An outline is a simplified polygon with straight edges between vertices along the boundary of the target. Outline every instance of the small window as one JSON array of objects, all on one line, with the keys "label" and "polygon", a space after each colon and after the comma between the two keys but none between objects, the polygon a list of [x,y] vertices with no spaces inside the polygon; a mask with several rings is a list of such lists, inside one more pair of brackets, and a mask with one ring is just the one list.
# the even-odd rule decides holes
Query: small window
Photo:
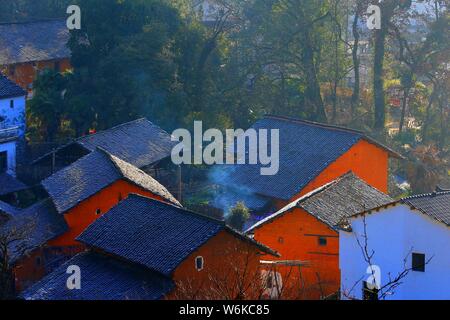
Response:
[{"label": "small window", "polygon": [[279,237],[278,242],[281,244],[285,243],[284,242],[284,238],[283,237]]},{"label": "small window", "polygon": [[369,284],[365,281],[363,281],[363,300],[365,300],[374,301],[379,300],[378,294],[379,290],[375,288],[371,289],[369,288]]},{"label": "small window", "polygon": [[41,266],[41,257],[36,257],[36,265],[37,267]]},{"label": "small window", "polygon": [[200,256],[196,258],[195,262],[197,271],[202,271],[204,267],[204,258]]},{"label": "small window", "polygon": [[421,272],[425,272],[425,263],[426,265],[425,258],[425,254],[413,253],[412,256],[412,270],[414,271]]},{"label": "small window", "polygon": [[102,213],[101,209],[97,209],[96,211],[96,215],[101,215]]},{"label": "small window", "polygon": [[14,107],[14,100],[10,100],[10,108],[13,109]]},{"label": "small window", "polygon": [[0,152],[0,173],[3,173],[7,171],[7,153],[5,150],[4,152]]},{"label": "small window", "polygon": [[318,241],[319,246],[327,246],[327,238],[325,237],[320,237],[319,236]]}]

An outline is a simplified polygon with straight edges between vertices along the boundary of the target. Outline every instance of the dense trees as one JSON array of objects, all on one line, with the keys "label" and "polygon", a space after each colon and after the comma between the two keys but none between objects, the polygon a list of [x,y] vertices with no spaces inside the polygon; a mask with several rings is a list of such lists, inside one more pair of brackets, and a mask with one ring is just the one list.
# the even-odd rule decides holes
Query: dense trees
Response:
[{"label": "dense trees", "polygon": [[[436,144],[444,158],[449,147],[448,130],[449,116],[448,101],[449,17],[447,3],[439,0],[414,1],[398,0],[373,1],[329,0],[214,0],[219,8],[204,21],[199,1],[181,0],[92,0],[80,2],[83,16],[81,30],[72,32],[69,45],[73,55],[73,72],[60,76],[45,74],[37,82],[35,99],[30,103],[31,119],[43,139],[48,141],[65,134],[80,135],[92,128],[101,129],[145,115],[168,130],[181,127],[191,128],[194,119],[204,121],[209,128],[246,127],[263,114],[273,113],[350,126],[368,131],[385,142],[414,148],[422,144]],[[29,17],[32,10],[38,16],[54,15],[62,10],[64,1],[43,1],[28,10],[16,8],[26,1],[9,1],[5,9],[14,18]],[[366,24],[368,4],[378,4],[381,9],[381,30],[368,30]],[[58,105],[58,112],[51,112]]]}]

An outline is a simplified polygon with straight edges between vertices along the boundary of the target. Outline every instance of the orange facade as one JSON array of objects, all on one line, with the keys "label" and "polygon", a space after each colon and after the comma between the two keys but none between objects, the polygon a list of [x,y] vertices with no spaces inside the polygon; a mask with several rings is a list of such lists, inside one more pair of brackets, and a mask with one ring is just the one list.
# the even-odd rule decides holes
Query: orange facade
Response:
[{"label": "orange facade", "polygon": [[[172,278],[177,287],[166,299],[200,300],[199,299],[215,300],[220,299],[231,299],[235,300],[248,299],[258,299],[262,295],[263,289],[260,271],[260,262],[261,258],[260,249],[253,244],[242,240],[233,235],[227,231],[222,231],[211,239],[182,262],[174,272]],[[202,257],[204,262],[204,267],[201,271],[196,269],[196,257]]]},{"label": "orange facade", "polygon": [[279,252],[281,256],[280,260],[287,260],[300,261],[306,265],[299,267],[279,267],[278,272],[282,274],[284,295],[280,298],[305,299],[317,299],[326,297],[338,291],[340,282],[339,261],[339,242],[338,233],[310,214],[299,208],[295,208],[255,230],[254,235],[256,240]]},{"label": "orange facade", "polygon": [[119,180],[114,183],[65,213],[64,217],[69,228],[66,233],[48,242],[45,247],[36,250],[26,257],[22,259],[15,265],[14,270],[16,289],[19,292],[41,278],[50,271],[48,268],[49,260],[54,260],[68,258],[84,250],[84,246],[75,240],[87,227],[121,201],[127,198],[131,194],[139,194],[156,200],[163,201],[162,198],[127,181],[123,180]]},{"label": "orange facade", "polygon": [[158,200],[163,201],[161,197],[143,189],[125,180],[119,180],[107,187],[88,199],[85,200],[64,214],[65,219],[68,225],[69,229],[66,233],[49,242],[49,246],[64,247],[78,245],[80,244],[75,239],[90,225],[101,216],[109,211],[113,207],[117,205],[121,201],[127,198],[129,194],[137,194]]},{"label": "orange facade", "polygon": [[[302,267],[300,271],[296,268],[288,267],[282,267],[280,272],[285,280],[290,283],[289,298],[316,299],[326,297],[334,293],[339,289],[340,283],[339,256],[339,242],[338,233],[313,216],[301,209],[296,208],[255,230],[255,239],[279,252],[282,256],[282,260],[299,260],[311,264],[307,267]],[[351,171],[366,182],[384,193],[388,193],[388,177],[389,155],[387,151],[364,140],[362,140],[329,166],[312,181],[297,195],[288,202],[284,201],[276,201],[277,209],[281,209],[289,203]],[[299,287],[305,287],[299,291]]]},{"label": "orange facade", "polygon": [[32,85],[39,71],[46,69],[50,69],[55,70],[62,72],[69,70],[71,67],[70,58],[55,60],[23,63],[5,66],[1,68],[5,75],[30,93],[31,93],[32,89]]},{"label": "orange facade", "polygon": [[388,193],[389,156],[389,153],[385,150],[362,139],[334,162],[331,164],[304,188],[295,196],[289,201],[276,201],[276,205],[277,209],[281,209],[289,203],[324,185],[333,181],[350,171],[370,185],[382,192]]}]

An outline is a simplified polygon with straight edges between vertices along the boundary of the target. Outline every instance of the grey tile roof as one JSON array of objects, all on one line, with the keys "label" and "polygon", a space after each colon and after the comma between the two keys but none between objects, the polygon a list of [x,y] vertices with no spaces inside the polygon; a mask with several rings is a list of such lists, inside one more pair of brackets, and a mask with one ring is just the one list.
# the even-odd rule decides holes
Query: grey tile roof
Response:
[{"label": "grey tile roof", "polygon": [[359,141],[365,140],[384,149],[393,156],[401,157],[388,148],[379,144],[361,132],[344,128],[277,116],[267,116],[252,126],[255,130],[265,129],[269,130],[278,129],[280,134],[280,163],[279,172],[272,176],[263,176],[260,172],[261,165],[248,165],[224,166],[225,178],[222,183],[231,187],[236,186],[248,189],[253,193],[284,200],[289,200],[297,194],[325,169],[340,157]]},{"label": "grey tile roof", "polygon": [[44,180],[42,184],[51,197],[59,213],[63,213],[87,199],[118,180],[123,179],[135,184],[177,205],[181,205],[167,190],[167,189],[154,179],[139,169],[135,167],[99,148],[98,149]]},{"label": "grey tile roof", "polygon": [[[165,131],[156,125],[146,119],[142,118],[90,135],[79,138],[67,145],[58,149],[61,150],[75,143],[90,152],[95,151],[97,147],[101,147],[110,153],[139,168],[146,167],[166,158],[170,157],[172,149],[176,143],[171,141],[171,136]],[[47,154],[33,161],[37,163],[51,154]]]},{"label": "grey tile roof", "polygon": [[17,97],[24,96],[26,95],[26,91],[24,90],[18,85],[14,82],[9,79],[1,73],[0,74],[0,100],[3,99]]},{"label": "grey tile roof", "polygon": [[69,31],[66,26],[65,19],[59,19],[53,20],[19,23],[4,23],[0,24],[0,65],[5,65],[29,62],[54,60],[55,59],[68,58],[71,56],[69,48],[66,45],[69,39]]},{"label": "grey tile roof", "polygon": [[14,235],[21,235],[18,240],[10,244],[10,263],[13,263],[23,255],[43,245],[50,240],[62,234],[68,230],[67,224],[62,216],[57,213],[50,199],[46,199],[28,208],[16,211],[12,217],[0,228],[0,232],[9,236]]},{"label": "grey tile roof", "polygon": [[[76,256],[48,275],[21,294],[21,298],[28,300],[145,300],[158,300],[162,298],[175,287],[171,279],[157,273],[136,265],[93,252],[86,252]],[[68,266],[75,265],[80,267],[82,275],[82,285],[80,290],[69,290],[66,284],[68,275],[66,273]]]},{"label": "grey tile roof", "polygon": [[317,189],[297,200],[289,204],[278,212],[259,222],[246,231],[250,232],[274,220],[295,208],[300,208],[304,210],[326,224],[334,230],[342,220],[362,211],[378,207],[393,202],[392,198],[364,182],[352,173],[349,173],[322,187]]},{"label": "grey tile roof", "polygon": [[184,209],[151,199],[136,195],[131,195],[96,221],[83,232],[77,240],[101,251],[141,265],[165,275],[170,276],[175,269],[190,255],[209,240],[222,231],[226,231],[244,241],[248,241],[264,252],[273,254],[274,252],[249,238],[226,227],[223,221],[220,221],[191,212]]},{"label": "grey tile roof", "polygon": [[428,194],[414,196],[402,199],[401,202],[411,206],[416,209],[436,220],[450,227],[450,190],[445,192],[436,192]]},{"label": "grey tile roof", "polygon": [[20,212],[20,209],[13,206],[5,202],[1,201],[0,202],[0,212],[2,212],[8,215],[9,216],[13,216]]}]

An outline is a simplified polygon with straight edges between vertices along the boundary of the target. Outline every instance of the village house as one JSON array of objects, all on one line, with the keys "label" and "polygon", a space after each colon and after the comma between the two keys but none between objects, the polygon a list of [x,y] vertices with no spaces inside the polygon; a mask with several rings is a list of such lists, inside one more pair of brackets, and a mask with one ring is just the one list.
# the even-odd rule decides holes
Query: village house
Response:
[{"label": "village house", "polygon": [[32,98],[33,83],[40,70],[51,69],[62,72],[71,68],[70,61],[71,54],[67,44],[70,36],[64,19],[49,20],[15,23],[0,23],[0,72],[2,72],[28,92],[28,98]]},{"label": "village house", "polygon": [[59,148],[36,159],[33,164],[39,172],[39,178],[43,179],[52,173],[57,171],[69,165],[84,156],[94,151],[99,147],[105,150],[115,156],[149,173],[158,180],[162,174],[160,173],[170,160],[172,148],[175,144],[168,133],[156,125],[144,118],[137,120],[122,124],[109,129],[81,137]]},{"label": "village house", "polygon": [[[93,222],[121,201],[127,198],[130,193],[140,194],[176,205],[181,206],[179,202],[157,181],[134,166],[116,157],[101,149],[97,150],[79,160],[43,181],[42,185],[50,197],[48,201],[43,202],[42,207],[38,205],[30,207],[25,214],[14,214],[19,210],[3,202],[3,207],[15,218],[11,220],[16,224],[27,219],[30,214],[39,214],[43,211],[47,218],[45,227],[50,230],[55,229],[59,232],[46,233],[44,227],[40,227],[31,235],[24,236],[24,243],[30,237],[39,242],[27,248],[27,252],[18,255],[14,260],[14,272],[16,283],[16,290],[20,291],[36,281],[69,258],[85,249],[84,245],[75,239]],[[60,225],[64,223],[64,229]]]},{"label": "village house", "polygon": [[18,142],[23,141],[25,136],[25,98],[26,92],[16,84],[0,73],[0,176],[6,174],[10,175],[15,177],[16,173],[17,154]]},{"label": "village house", "polygon": [[272,176],[264,176],[260,174],[260,165],[238,165],[230,167],[218,168],[212,179],[214,183],[225,187],[227,191],[218,195],[211,204],[226,211],[238,201],[243,201],[254,214],[251,221],[254,223],[282,208],[293,201],[351,171],[361,179],[381,192],[388,193],[389,158],[402,158],[399,154],[362,133],[351,129],[279,116],[266,116],[251,127],[256,130],[265,129],[270,130],[279,129],[280,138],[279,173]]},{"label": "village house", "polygon": [[[287,266],[282,263],[278,264],[279,281],[282,285],[283,298],[300,299],[322,299],[338,292],[340,287],[339,257],[340,253],[338,224],[345,218],[355,214],[365,209],[376,207],[393,201],[390,197],[366,183],[352,173],[347,174],[330,183],[313,191],[294,201],[279,211],[252,226],[246,233],[253,235],[254,239],[278,251],[281,255],[283,261],[288,261]],[[297,266],[292,268],[292,261],[302,262]]]},{"label": "village house", "polygon": [[0,220],[0,240],[2,247],[1,253],[5,256],[12,271],[14,282],[14,289],[18,292],[40,279],[55,267],[67,260],[70,256],[65,257],[61,255],[56,256],[51,254],[46,245],[51,240],[67,231],[68,227],[63,217],[56,210],[51,200],[46,199],[24,209],[14,207],[4,202],[0,201],[0,215],[4,218]]},{"label": "village house", "polygon": [[163,185],[141,170],[129,163],[114,156],[102,148],[96,150],[42,181],[42,185],[49,195],[59,213],[63,215],[69,227],[68,232],[52,241],[49,245],[59,247],[68,247],[81,245],[75,239],[92,223],[118,203],[127,198],[129,194],[134,193],[140,194],[179,206],[181,205],[167,190]]},{"label": "village house", "polygon": [[[408,197],[371,210],[366,210],[348,219],[347,224],[340,230],[340,244],[341,294],[344,299],[428,300],[426,299],[445,300],[450,300],[450,276],[448,272],[450,267],[449,245],[450,241],[450,191]],[[375,270],[375,282],[371,278],[371,270]],[[368,269],[370,265],[376,267]]]},{"label": "village house", "polygon": [[[81,253],[27,290],[22,294],[23,298],[33,300],[126,300],[183,299],[249,299],[259,297],[263,285],[259,277],[259,264],[261,255],[277,256],[276,252],[237,232],[226,226],[224,222],[191,212],[183,208],[138,195],[133,194],[91,225],[77,240],[89,247],[89,251]],[[82,284],[79,290],[69,290],[66,285],[68,277],[67,268],[72,265],[80,266],[82,276]]]}]

